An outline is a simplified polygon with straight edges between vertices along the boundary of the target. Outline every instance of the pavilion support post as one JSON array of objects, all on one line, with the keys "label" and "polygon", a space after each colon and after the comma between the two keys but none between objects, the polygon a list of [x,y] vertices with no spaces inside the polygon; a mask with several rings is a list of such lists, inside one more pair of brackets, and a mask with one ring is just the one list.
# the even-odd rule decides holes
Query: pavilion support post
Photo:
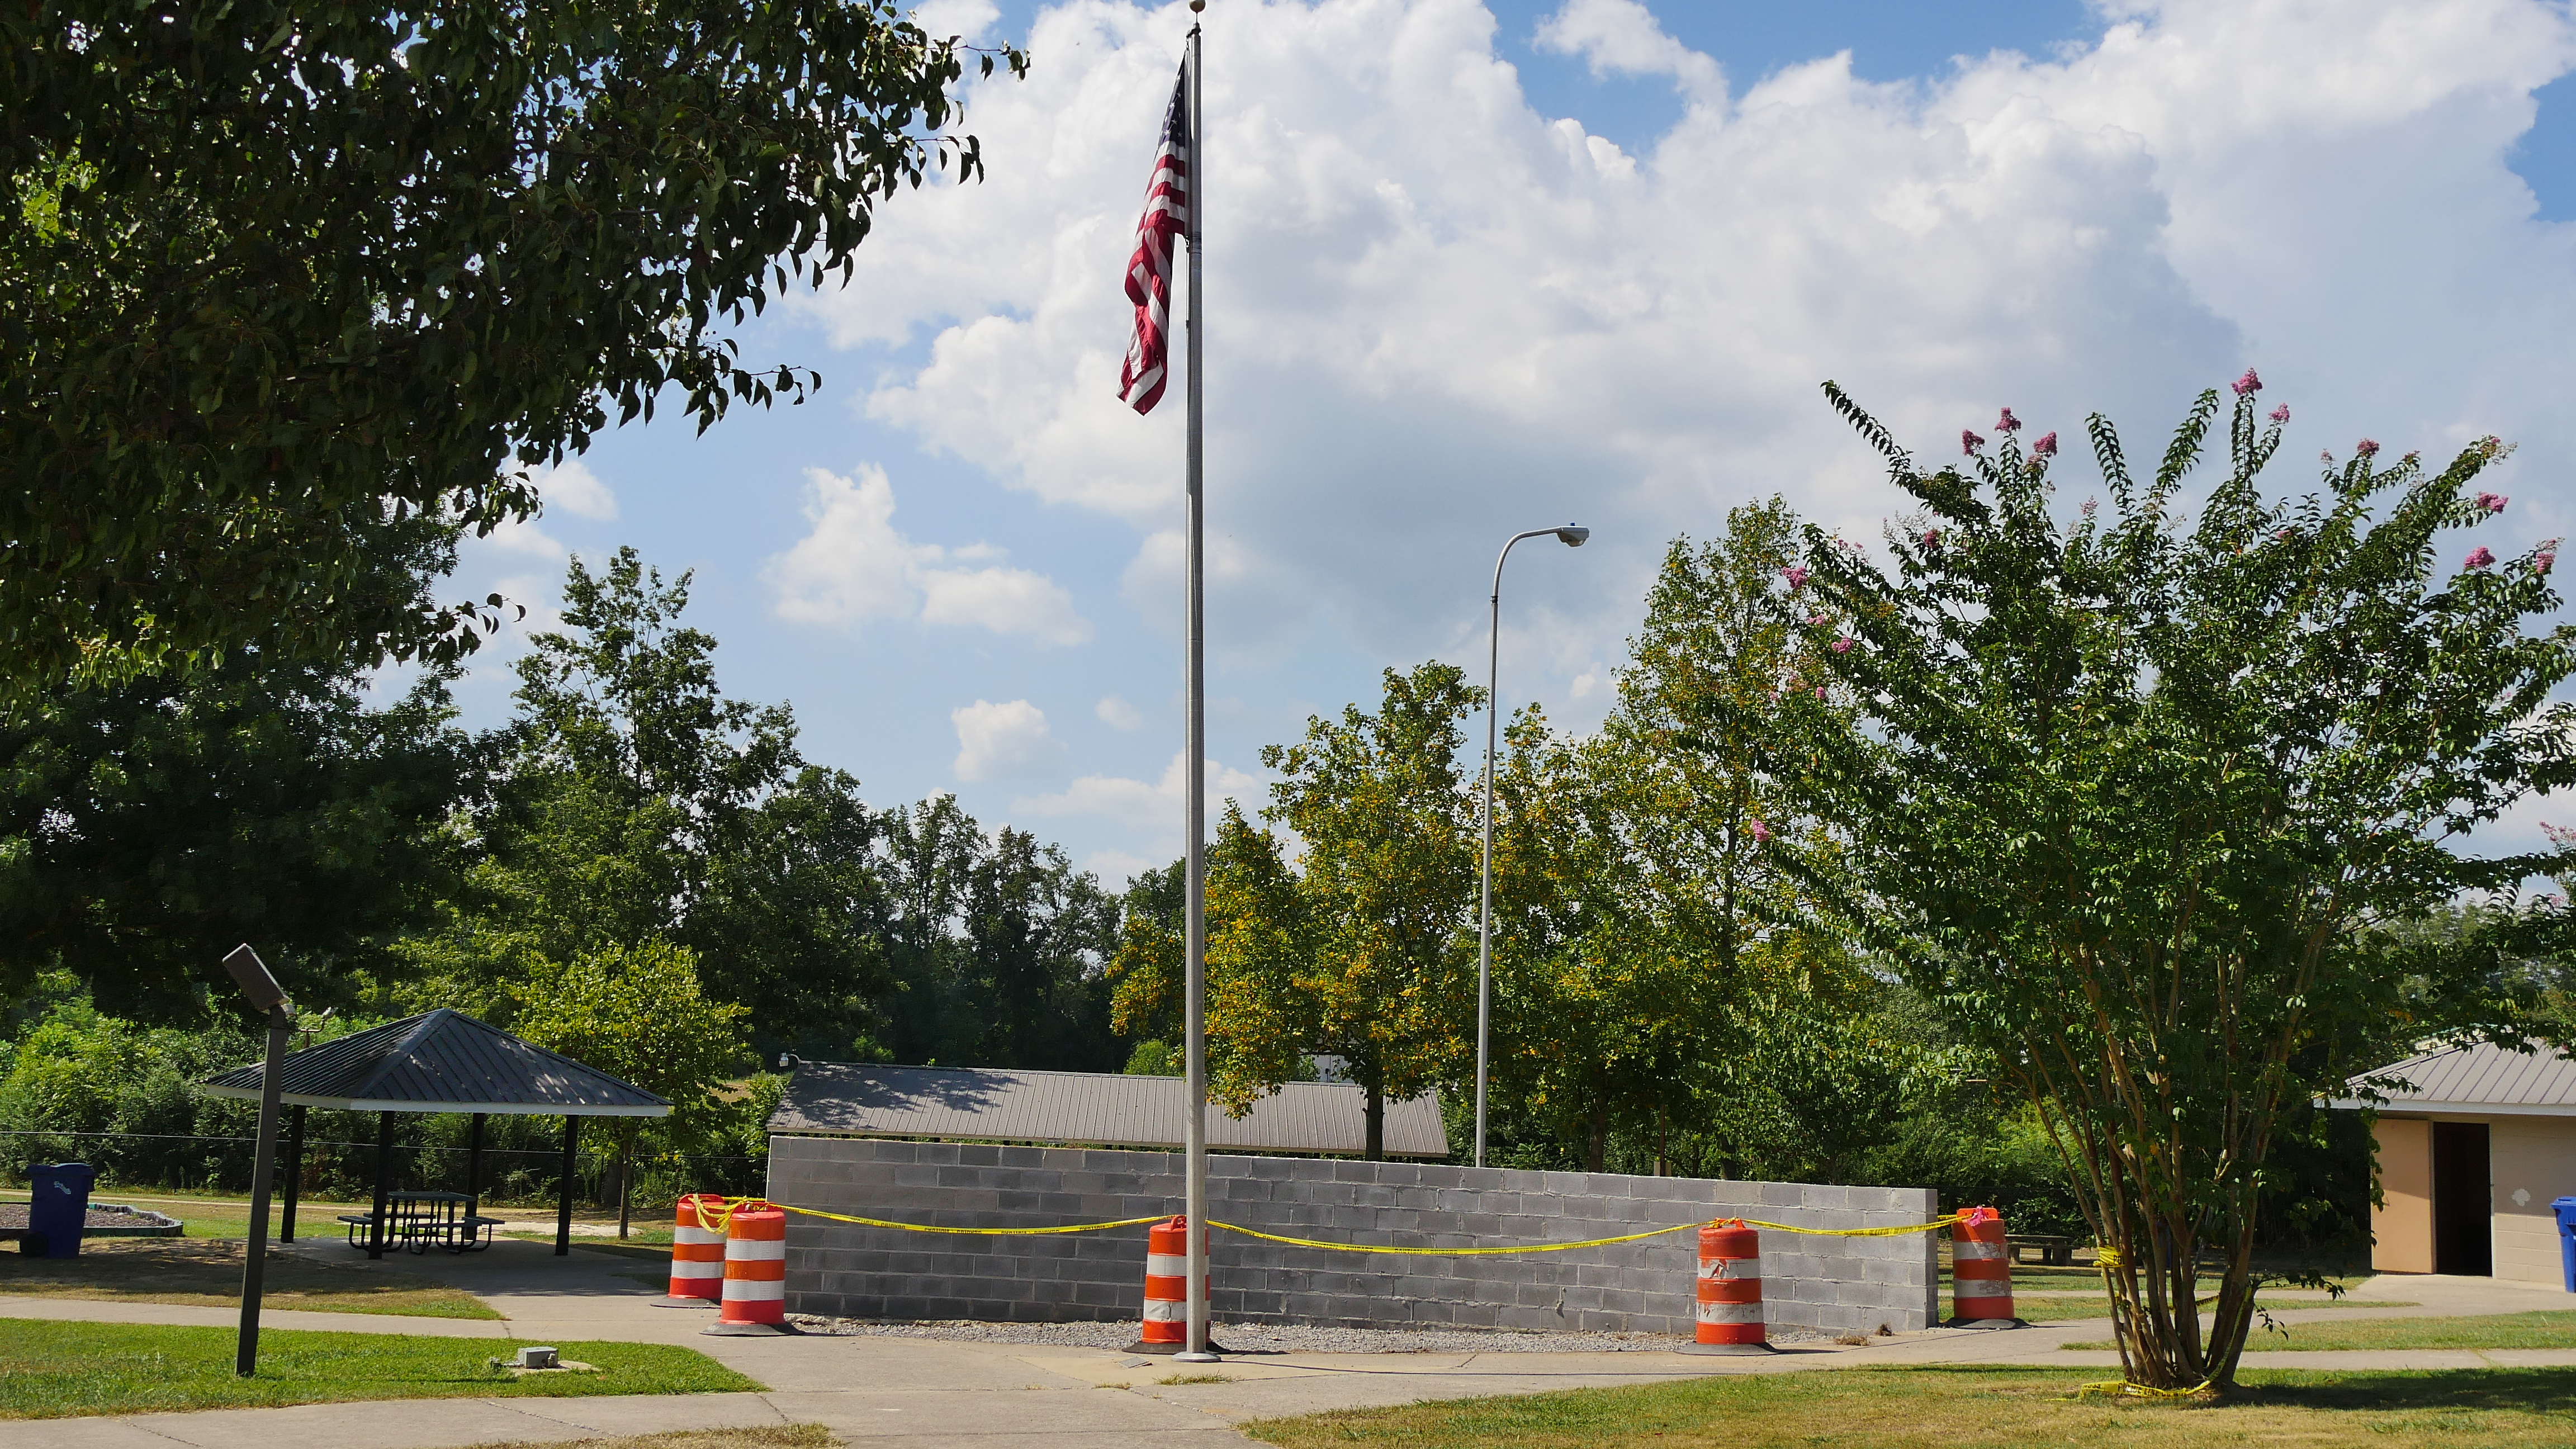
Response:
[{"label": "pavilion support post", "polygon": [[379,1129],[375,1160],[375,1172],[368,1253],[370,1260],[379,1260],[383,1257],[389,1237],[389,1215],[394,1137],[394,1113],[379,1112]]},{"label": "pavilion support post", "polygon": [[307,1108],[299,1105],[291,1108],[282,1194],[280,1243],[292,1243],[295,1237],[297,1209],[304,1158],[303,1147]]},{"label": "pavilion support post", "polygon": [[570,1248],[572,1208],[577,1172],[578,1116],[567,1114],[564,1119],[560,1188],[555,1256],[567,1256]]},{"label": "pavilion support post", "polygon": [[465,1211],[468,1218],[479,1215],[479,1195],[480,1173],[488,1114],[475,1112],[471,1117],[466,1193],[468,1200]]}]

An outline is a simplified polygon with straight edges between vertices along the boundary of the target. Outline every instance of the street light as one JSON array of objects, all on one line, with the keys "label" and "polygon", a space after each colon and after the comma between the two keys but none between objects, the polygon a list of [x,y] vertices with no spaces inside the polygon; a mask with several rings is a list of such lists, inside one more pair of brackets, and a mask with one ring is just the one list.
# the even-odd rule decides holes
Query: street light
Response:
[{"label": "street light", "polygon": [[253,1008],[267,1015],[269,1022],[258,1121],[247,1251],[244,1271],[236,1365],[237,1375],[247,1378],[254,1375],[281,1087],[282,1060],[297,1021],[284,992],[253,949],[244,943],[226,956],[222,963]]},{"label": "street light", "polygon": [[1591,536],[1588,528],[1571,524],[1560,527],[1524,531],[1507,542],[1498,557],[1489,605],[1489,659],[1488,726],[1485,756],[1476,1084],[1474,1165],[1482,1167],[1485,1162],[1491,975],[1490,962],[1496,737],[1498,714],[1499,592],[1504,564],[1517,542],[1550,534],[1569,547],[1579,547]]}]

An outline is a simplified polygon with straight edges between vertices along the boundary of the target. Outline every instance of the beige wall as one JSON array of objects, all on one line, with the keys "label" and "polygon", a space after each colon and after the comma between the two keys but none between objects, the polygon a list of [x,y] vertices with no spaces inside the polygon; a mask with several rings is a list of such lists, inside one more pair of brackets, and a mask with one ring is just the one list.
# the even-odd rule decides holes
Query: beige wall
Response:
[{"label": "beige wall", "polygon": [[2561,1252],[2551,1199],[2576,1194],[2576,1117],[2500,1116],[2490,1120],[2493,1195],[2494,1273],[2499,1278],[2556,1284],[2564,1282]]},{"label": "beige wall", "polygon": [[2372,1267],[2379,1272],[2431,1273],[2434,1269],[2430,1121],[2380,1118],[2376,1124],[2378,1183],[2383,1202],[2372,1211],[2373,1248]]}]

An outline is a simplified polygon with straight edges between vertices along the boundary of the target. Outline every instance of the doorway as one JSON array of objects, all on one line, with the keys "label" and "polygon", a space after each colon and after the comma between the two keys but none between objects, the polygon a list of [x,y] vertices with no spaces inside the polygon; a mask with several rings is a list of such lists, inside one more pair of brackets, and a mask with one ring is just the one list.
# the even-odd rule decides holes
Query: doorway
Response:
[{"label": "doorway", "polygon": [[2488,1123],[2432,1123],[2434,1272],[2447,1275],[2492,1276],[2491,1190]]}]

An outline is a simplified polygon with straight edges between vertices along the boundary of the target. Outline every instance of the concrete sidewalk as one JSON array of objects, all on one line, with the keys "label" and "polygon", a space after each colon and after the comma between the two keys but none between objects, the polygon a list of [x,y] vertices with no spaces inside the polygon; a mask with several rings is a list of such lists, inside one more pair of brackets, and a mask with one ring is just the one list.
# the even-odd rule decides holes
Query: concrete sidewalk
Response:
[{"label": "concrete sidewalk", "polygon": [[[1241,1356],[1207,1367],[1070,1347],[881,1337],[714,1338],[700,1333],[713,1311],[654,1307],[653,1262],[580,1249],[557,1259],[545,1245],[504,1243],[481,1255],[387,1258],[384,1268],[435,1278],[475,1293],[508,1317],[502,1322],[294,1312],[265,1314],[269,1327],[551,1341],[655,1341],[694,1348],[768,1387],[761,1393],[644,1397],[400,1401],[12,1422],[1,1435],[12,1449],[166,1449],[173,1443],[216,1449],[261,1449],[310,1437],[343,1449],[441,1449],[506,1440],[565,1440],[616,1434],[810,1421],[869,1449],[998,1449],[1002,1446],[1248,1446],[1232,1425],[1250,1419],[1430,1400],[1642,1383],[1713,1375],[1932,1365],[2075,1367],[2116,1365],[2115,1354],[2062,1352],[2059,1344],[2106,1336],[2104,1319],[2004,1331],[1930,1330],[1848,1346],[1802,1344],[1762,1358],[1709,1358],[1661,1352]],[[2303,1309],[2276,1315],[2281,1321],[2503,1313],[2576,1306],[2576,1298],[2482,1279],[2376,1279],[2353,1296],[2417,1302],[2415,1309]],[[2437,1369],[2576,1365],[2576,1350],[2483,1352],[2261,1353],[2249,1368]],[[0,1317],[230,1325],[232,1310],[0,1297]],[[329,1243],[308,1250],[344,1263],[357,1256]],[[1220,1382],[1163,1384],[1179,1374],[1217,1377]]]}]

